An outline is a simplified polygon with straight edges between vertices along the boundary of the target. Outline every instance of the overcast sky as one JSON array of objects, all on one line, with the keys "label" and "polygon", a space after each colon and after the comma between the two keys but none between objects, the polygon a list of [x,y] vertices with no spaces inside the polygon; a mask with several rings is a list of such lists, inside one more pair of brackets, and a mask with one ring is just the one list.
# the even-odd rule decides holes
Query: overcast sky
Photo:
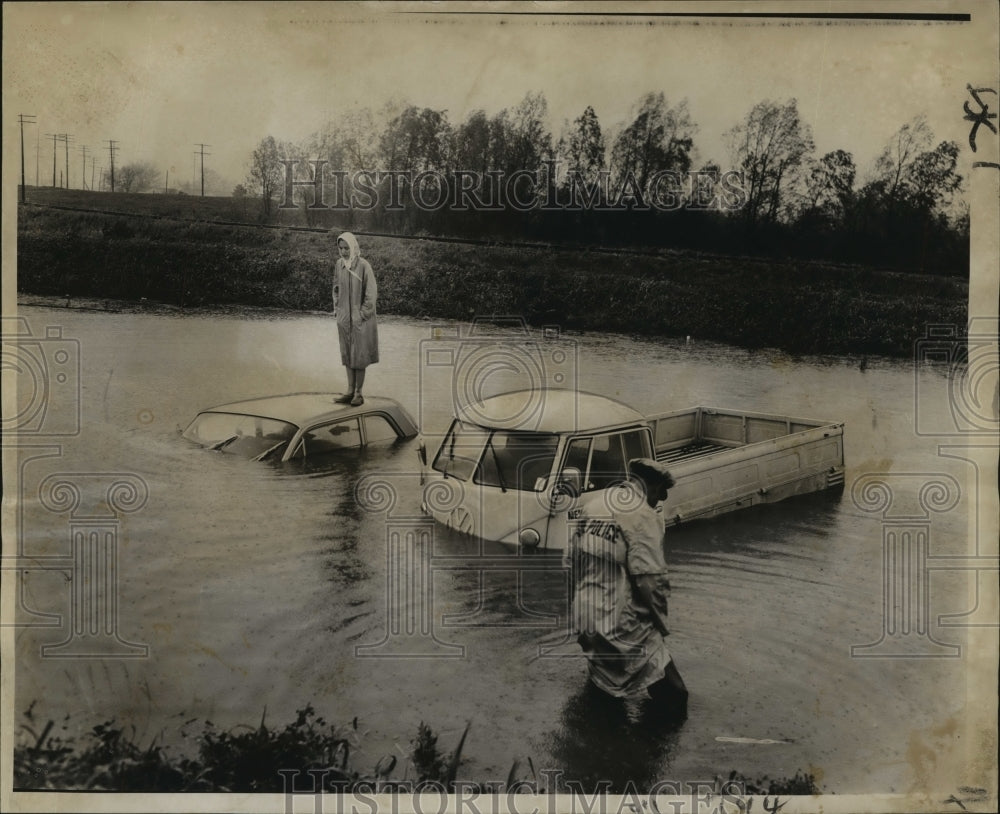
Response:
[{"label": "overcast sky", "polygon": [[[36,114],[39,126],[25,130],[28,183],[34,180],[36,130],[41,136],[41,184],[51,183],[51,144],[43,134],[67,132],[106,161],[108,138],[120,142],[116,164],[148,159],[182,179],[191,179],[195,143],[211,144],[206,164],[232,184],[243,179],[250,151],[264,135],[299,141],[325,121],[358,106],[378,107],[393,98],[446,111],[455,125],[479,107],[489,114],[517,104],[529,90],[545,93],[553,134],[592,104],[605,131],[624,121],[642,93],[662,90],[671,104],[688,99],[696,134],[697,161],[729,162],[722,135],[762,99],[798,98],[802,115],[812,127],[818,155],[840,147],[853,153],[862,175],[893,133],[916,114],[926,113],[937,140],[959,141],[968,160],[968,123],[962,120],[971,51],[985,52],[984,75],[995,75],[995,60],[963,23],[880,23],[696,20],[638,18],[457,16],[432,13],[461,7],[437,4],[399,6],[252,3],[4,4],[3,55],[8,137],[12,113]],[[71,184],[79,186],[79,151],[71,153]],[[806,10],[844,10],[838,3],[812,3]],[[946,6],[906,4],[907,10],[955,10]],[[642,10],[691,10],[688,6],[641,6]],[[767,10],[803,9],[801,5],[769,4]],[[539,4],[503,7],[529,11]],[[717,12],[725,5],[695,6]]]}]

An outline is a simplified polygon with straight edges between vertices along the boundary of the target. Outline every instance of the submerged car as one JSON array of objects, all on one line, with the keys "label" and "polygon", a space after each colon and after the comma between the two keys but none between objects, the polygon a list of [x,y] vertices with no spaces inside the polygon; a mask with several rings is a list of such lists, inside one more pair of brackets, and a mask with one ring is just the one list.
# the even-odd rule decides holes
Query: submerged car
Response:
[{"label": "submerged car", "polygon": [[357,407],[334,403],[336,393],[297,393],[237,401],[201,411],[182,433],[183,437],[206,448],[257,460],[285,461],[303,459],[347,449],[410,438],[417,434],[416,424],[404,408],[392,399],[375,397],[366,398],[363,404]]}]

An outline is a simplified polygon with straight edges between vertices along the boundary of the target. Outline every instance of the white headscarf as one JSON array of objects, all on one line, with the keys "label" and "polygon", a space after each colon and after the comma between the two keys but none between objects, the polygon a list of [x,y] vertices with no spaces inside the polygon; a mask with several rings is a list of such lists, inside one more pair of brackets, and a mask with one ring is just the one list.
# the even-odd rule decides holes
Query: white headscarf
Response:
[{"label": "white headscarf", "polygon": [[337,237],[338,246],[341,240],[348,244],[349,252],[349,256],[345,262],[347,269],[357,276],[357,272],[352,269],[355,259],[361,256],[359,244],[356,237],[351,232],[344,232]]}]

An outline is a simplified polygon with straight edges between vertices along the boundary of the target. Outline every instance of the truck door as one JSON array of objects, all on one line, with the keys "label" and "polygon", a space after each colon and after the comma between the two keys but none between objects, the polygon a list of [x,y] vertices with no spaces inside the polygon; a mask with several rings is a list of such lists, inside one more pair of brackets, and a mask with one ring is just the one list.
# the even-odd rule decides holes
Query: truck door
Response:
[{"label": "truck door", "polygon": [[602,491],[616,486],[628,477],[627,461],[634,458],[652,457],[652,439],[648,428],[635,428],[590,436],[571,438],[566,445],[555,487],[547,529],[546,544],[549,548],[566,550],[574,518],[574,498],[590,492]]}]

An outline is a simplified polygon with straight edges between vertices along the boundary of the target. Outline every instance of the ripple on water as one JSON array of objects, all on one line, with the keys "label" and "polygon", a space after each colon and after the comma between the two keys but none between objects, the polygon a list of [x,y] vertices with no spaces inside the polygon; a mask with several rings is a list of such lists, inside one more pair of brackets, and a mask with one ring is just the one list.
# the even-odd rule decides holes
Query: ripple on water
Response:
[{"label": "ripple on water", "polygon": [[[569,658],[545,658],[539,648],[564,639],[568,589],[556,559],[548,573],[524,577],[453,569],[432,574],[434,631],[441,644],[463,649],[461,659],[358,658],[354,647],[382,642],[390,621],[386,515],[359,507],[353,488],[367,474],[398,484],[394,517],[418,516],[420,494],[413,444],[316,466],[260,466],[190,448],[177,432],[205,406],[271,393],[342,389],[343,381],[332,321],[325,315],[289,316],[278,320],[79,313],[32,308],[34,335],[53,323],[81,342],[83,433],[63,443],[60,458],[25,464],[24,476],[36,485],[49,472],[133,472],[149,486],[148,504],[122,521],[119,563],[122,637],[150,645],[150,659],[104,667],[38,658],[38,646],[64,637],[60,631],[27,629],[18,636],[17,710],[41,694],[52,717],[79,712],[82,728],[113,716],[170,739],[179,712],[226,727],[257,722],[266,704],[269,721],[283,721],[309,701],[332,721],[360,717],[370,731],[365,747],[380,755],[410,741],[420,720],[431,722],[451,749],[469,719],[475,722],[465,749],[481,772],[505,773],[529,749],[535,764],[586,780],[698,779],[735,769],[752,776],[820,767],[830,790],[845,793],[907,787],[905,751],[912,733],[965,700],[963,661],[851,659],[850,647],[877,640],[881,629],[882,520],[855,507],[848,494],[805,498],[668,530],[667,556],[672,582],[669,646],[692,693],[689,720],[674,730],[648,729],[591,695],[578,651]],[[714,346],[580,334],[577,379],[583,390],[605,393],[649,412],[706,404],[844,420],[851,477],[866,471],[941,471],[950,465],[931,442],[913,436],[913,365],[886,361],[861,372],[853,364],[781,357]],[[398,399],[429,427],[446,424],[452,392],[421,393],[421,347],[432,325],[387,317],[380,326],[386,353],[369,375],[367,390]],[[43,508],[30,488],[22,495],[26,552],[40,555],[68,549],[68,517]],[[50,572],[30,576],[31,607],[49,613],[67,613],[68,583]],[[477,553],[470,542],[435,526],[434,551],[460,557]],[[717,736],[794,741],[794,746],[716,741]],[[943,518],[952,537],[963,540],[964,519]],[[445,612],[464,623],[444,627]]]}]

